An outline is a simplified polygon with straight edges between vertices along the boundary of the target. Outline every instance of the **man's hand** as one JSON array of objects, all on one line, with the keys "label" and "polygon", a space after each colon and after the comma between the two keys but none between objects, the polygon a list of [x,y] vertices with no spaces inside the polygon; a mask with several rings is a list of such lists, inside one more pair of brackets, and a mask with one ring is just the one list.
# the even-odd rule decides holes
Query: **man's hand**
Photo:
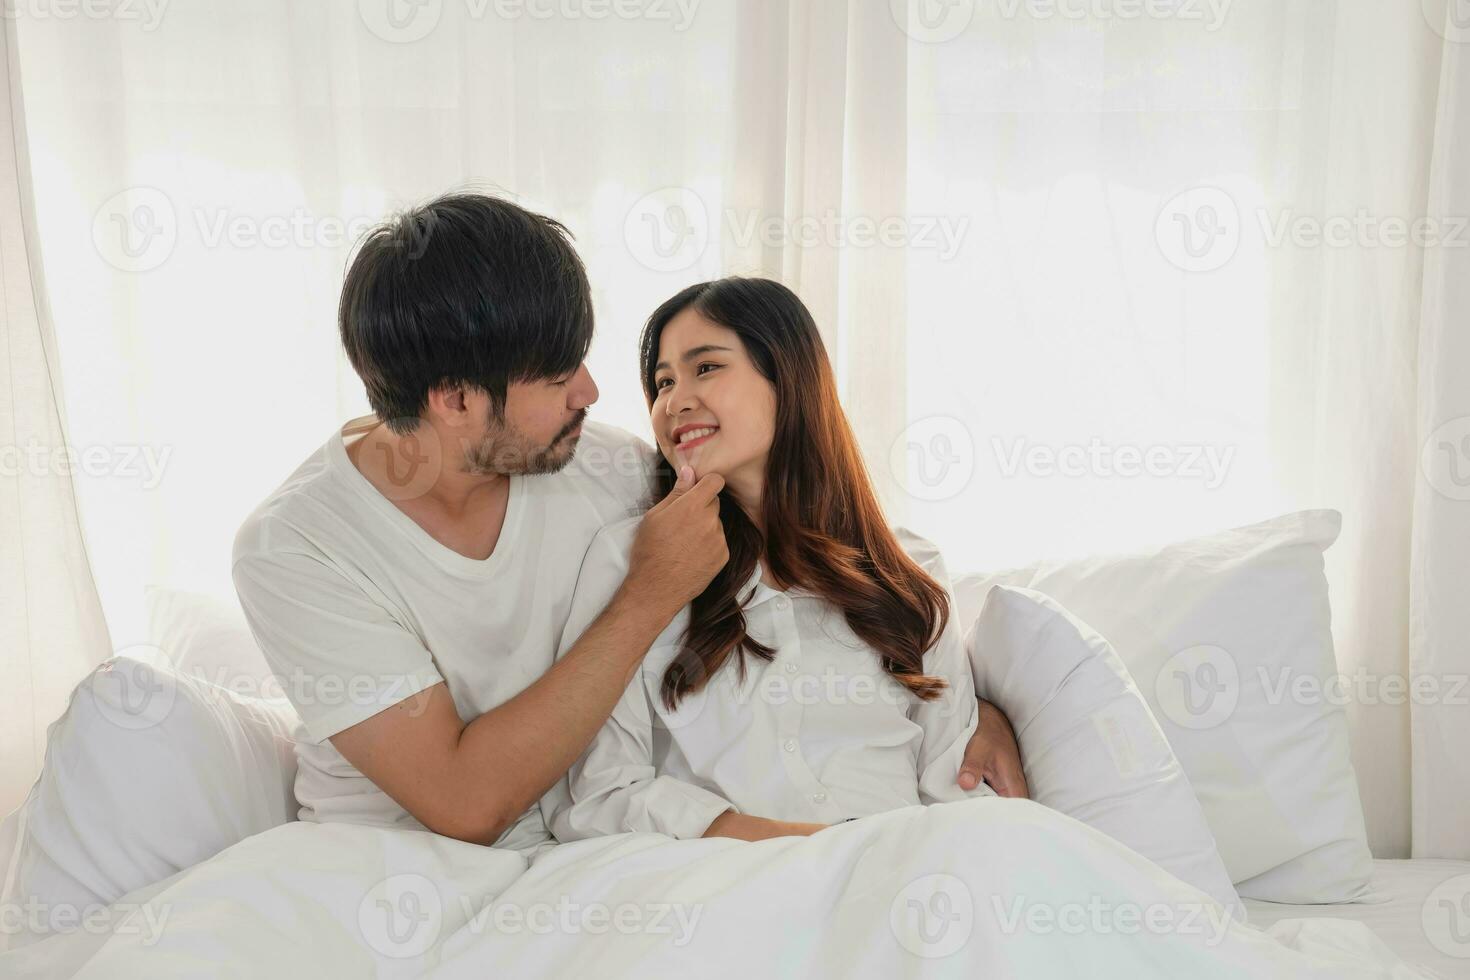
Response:
[{"label": "man's hand", "polygon": [[643,518],[633,545],[625,588],[656,607],[666,607],[671,616],[700,594],[728,560],[728,550],[719,516],[719,493],[725,484],[722,476],[710,473],[695,483],[693,467],[680,467],[678,481],[667,497],[652,507]]},{"label": "man's hand", "polygon": [[1022,768],[1018,745],[1009,721],[999,708],[984,699],[978,699],[979,721],[977,730],[968,743],[958,778],[959,787],[967,791],[975,788],[983,778],[999,796],[1028,798],[1028,789]]}]

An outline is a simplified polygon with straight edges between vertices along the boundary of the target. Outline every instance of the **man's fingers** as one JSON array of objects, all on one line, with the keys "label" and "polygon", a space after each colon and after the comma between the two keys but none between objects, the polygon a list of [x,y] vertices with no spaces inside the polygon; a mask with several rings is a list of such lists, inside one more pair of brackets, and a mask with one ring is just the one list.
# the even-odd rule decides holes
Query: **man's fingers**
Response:
[{"label": "man's fingers", "polygon": [[1009,798],[1027,798],[1027,788],[1024,778],[1021,774],[994,770],[987,774],[989,783],[999,796]]},{"label": "man's fingers", "polygon": [[683,496],[696,485],[694,469],[686,464],[680,455],[676,469],[676,483],[667,495],[650,509],[650,513],[660,511]]},{"label": "man's fingers", "polygon": [[971,790],[977,787],[981,780],[981,776],[978,771],[969,767],[962,767],[959,774],[958,781],[961,788],[967,791]]},{"label": "man's fingers", "polygon": [[697,500],[706,501],[715,499],[724,487],[725,483],[722,476],[716,473],[708,473],[697,482],[691,489],[687,491],[687,495]]}]

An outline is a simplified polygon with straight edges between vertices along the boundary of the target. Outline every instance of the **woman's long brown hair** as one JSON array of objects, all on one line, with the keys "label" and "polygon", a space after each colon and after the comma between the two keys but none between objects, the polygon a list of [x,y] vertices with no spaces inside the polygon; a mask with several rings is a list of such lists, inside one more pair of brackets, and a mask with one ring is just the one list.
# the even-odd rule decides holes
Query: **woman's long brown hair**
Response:
[{"label": "woman's long brown hair", "polygon": [[[904,552],[887,524],[839,399],[832,369],[815,323],[801,300],[782,284],[766,279],[733,277],[688,287],[661,305],[647,320],[640,342],[644,389],[650,408],[656,398],[655,373],[662,331],[677,314],[688,308],[737,334],[758,371],[773,385],[776,397],[775,432],[767,464],[761,506],[764,535],[727,491],[722,494],[720,513],[729,552],[729,561],[693,602],[684,644],[662,677],[661,696],[671,710],[685,695],[699,691],[734,654],[743,679],[745,653],[769,662],[775,651],[747,635],[740,591],[762,557],[779,583],[808,590],[841,609],[852,632],[879,654],[884,670],[920,698],[932,701],[946,685],[943,680],[923,673],[923,655],[941,636],[949,616],[948,594]],[[677,479],[672,467],[661,457],[657,472],[657,496],[666,496]]]}]

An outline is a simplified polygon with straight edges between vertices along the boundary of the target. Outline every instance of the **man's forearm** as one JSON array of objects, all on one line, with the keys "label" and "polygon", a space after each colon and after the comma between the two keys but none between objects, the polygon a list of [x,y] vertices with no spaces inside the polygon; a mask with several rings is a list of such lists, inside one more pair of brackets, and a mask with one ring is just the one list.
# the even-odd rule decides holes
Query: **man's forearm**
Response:
[{"label": "man's forearm", "polygon": [[477,812],[464,815],[467,826],[484,828],[473,835],[483,843],[492,843],[530,806],[546,793],[579,757],[611,713],[650,647],[678,610],[650,600],[624,585],[568,652],[539,679],[510,700],[473,720],[460,734],[453,765],[466,788],[481,786],[495,798],[490,810],[469,798],[463,804]]}]

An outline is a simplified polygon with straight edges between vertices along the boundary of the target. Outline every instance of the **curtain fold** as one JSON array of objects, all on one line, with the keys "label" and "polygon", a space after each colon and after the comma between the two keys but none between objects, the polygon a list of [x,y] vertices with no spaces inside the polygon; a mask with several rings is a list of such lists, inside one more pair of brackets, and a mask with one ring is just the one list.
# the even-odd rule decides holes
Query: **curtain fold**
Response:
[{"label": "curtain fold", "polygon": [[1455,21],[1453,9],[1445,11],[1444,31],[1447,41],[1441,66],[1427,215],[1445,227],[1459,227],[1460,247],[1432,249],[1425,261],[1419,340],[1417,417],[1421,443],[1414,507],[1409,606],[1409,649],[1412,691],[1421,692],[1409,700],[1412,756],[1412,854],[1416,857],[1470,858],[1470,768],[1464,755],[1470,743],[1470,583],[1470,228],[1470,66],[1470,21]]},{"label": "curtain fold", "polygon": [[91,668],[109,657],[111,646],[83,541],[70,474],[77,448],[67,443],[58,393],[60,378],[35,233],[21,83],[15,57],[15,21],[0,17],[0,77],[8,87],[0,106],[0,814],[17,808],[41,768],[47,726],[62,713],[72,688]]}]

